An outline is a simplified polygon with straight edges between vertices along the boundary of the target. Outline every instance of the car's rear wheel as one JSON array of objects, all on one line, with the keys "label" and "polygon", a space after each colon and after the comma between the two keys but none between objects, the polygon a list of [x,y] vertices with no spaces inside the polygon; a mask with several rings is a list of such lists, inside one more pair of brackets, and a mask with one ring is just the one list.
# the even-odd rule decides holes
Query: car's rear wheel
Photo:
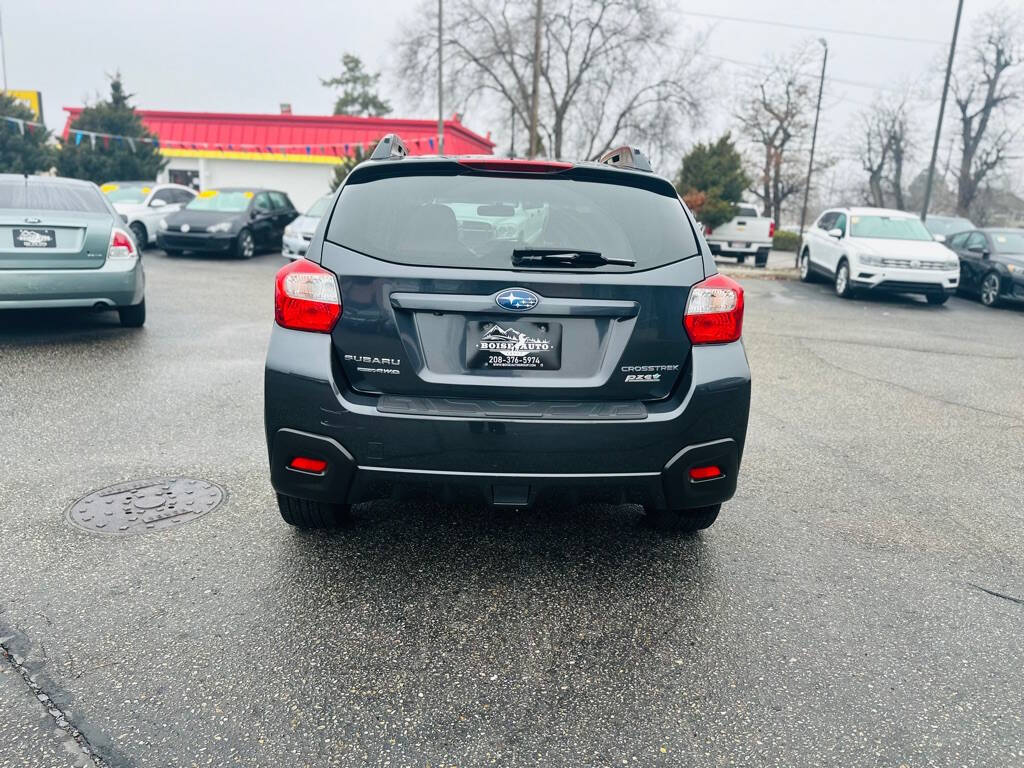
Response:
[{"label": "car's rear wheel", "polygon": [[855,295],[850,280],[850,273],[849,264],[845,258],[840,261],[836,271],[834,287],[838,297],[847,299],[851,298]]},{"label": "car's rear wheel", "polygon": [[946,303],[948,299],[948,295],[944,293],[940,294],[927,294],[926,296],[927,302],[931,305],[942,305]]},{"label": "car's rear wheel", "polygon": [[148,242],[148,234],[144,225],[140,222],[133,222],[130,226],[133,235],[140,252],[146,249]]},{"label": "car's rear wheel", "polygon": [[277,497],[280,513],[285,522],[293,526],[304,529],[338,528],[350,523],[350,506],[346,504],[333,504],[302,499],[278,493]]},{"label": "car's rear wheel", "polygon": [[660,531],[667,532],[690,533],[708,528],[716,521],[721,509],[721,504],[698,508],[677,510],[669,509],[645,508],[646,517],[652,527]]},{"label": "car's rear wheel", "polygon": [[237,238],[236,245],[236,257],[243,259],[249,259],[253,257],[255,253],[255,242],[252,233],[247,229],[242,229]]},{"label": "car's rear wheel", "polygon": [[809,283],[814,281],[814,274],[811,269],[810,266],[809,250],[805,248],[802,252],[799,261],[799,273],[801,281]]},{"label": "car's rear wheel", "polygon": [[982,304],[989,307],[997,306],[999,299],[1000,282],[998,274],[994,272],[990,272],[983,278],[980,289],[980,299]]},{"label": "car's rear wheel", "polygon": [[120,323],[123,327],[143,327],[146,317],[146,310],[145,299],[137,305],[132,305],[118,308],[118,312]]},{"label": "car's rear wheel", "polygon": [[744,264],[746,258],[745,254],[739,253],[741,254],[737,254],[737,264]]},{"label": "car's rear wheel", "polygon": [[755,266],[759,268],[765,268],[770,254],[770,249],[765,248],[763,249],[759,249],[755,257]]}]

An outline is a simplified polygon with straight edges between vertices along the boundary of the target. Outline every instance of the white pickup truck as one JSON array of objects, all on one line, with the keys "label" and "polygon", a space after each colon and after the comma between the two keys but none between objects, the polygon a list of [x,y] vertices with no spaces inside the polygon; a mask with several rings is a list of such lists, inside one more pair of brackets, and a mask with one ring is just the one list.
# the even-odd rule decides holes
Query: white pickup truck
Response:
[{"label": "white pickup truck", "polygon": [[729,221],[713,229],[705,226],[704,230],[705,238],[713,254],[717,256],[735,257],[738,264],[743,264],[748,256],[753,256],[757,267],[764,267],[767,263],[774,236],[775,223],[771,218],[759,216],[756,208],[748,204],[739,204],[737,215]]}]

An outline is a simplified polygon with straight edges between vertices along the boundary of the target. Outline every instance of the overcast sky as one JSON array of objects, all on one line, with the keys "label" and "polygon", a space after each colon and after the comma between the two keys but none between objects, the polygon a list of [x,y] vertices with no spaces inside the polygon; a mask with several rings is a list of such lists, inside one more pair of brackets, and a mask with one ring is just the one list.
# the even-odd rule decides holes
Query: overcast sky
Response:
[{"label": "overcast sky", "polygon": [[[63,127],[63,106],[78,105],[107,91],[106,74],[120,69],[138,107],[153,109],[276,112],[281,102],[290,102],[296,114],[329,114],[333,97],[317,78],[335,73],[342,51],[357,52],[371,67],[387,70],[400,19],[415,20],[418,0],[357,1],[263,0],[163,0],[1,0],[9,87],[43,91],[46,121],[53,130]],[[946,45],[899,42],[681,15],[685,27],[711,30],[705,53],[758,64],[769,51],[785,52],[797,43],[825,36],[830,46],[829,73],[832,77],[887,87],[943,66]],[[678,2],[679,10],[947,41],[952,29],[957,0],[773,0],[718,0],[714,3]],[[826,85],[823,134],[838,146],[853,117],[877,92],[871,88],[829,81]],[[726,125],[730,110],[729,77],[743,70],[717,60],[717,80],[697,86],[708,96],[709,116],[701,133],[710,133]],[[433,105],[412,107],[385,73],[383,93],[402,115],[433,117]],[[504,139],[504,131],[487,116],[469,113],[463,119],[472,129]],[[997,0],[966,0],[965,29]],[[937,111],[939,78],[935,78],[933,114]]]}]

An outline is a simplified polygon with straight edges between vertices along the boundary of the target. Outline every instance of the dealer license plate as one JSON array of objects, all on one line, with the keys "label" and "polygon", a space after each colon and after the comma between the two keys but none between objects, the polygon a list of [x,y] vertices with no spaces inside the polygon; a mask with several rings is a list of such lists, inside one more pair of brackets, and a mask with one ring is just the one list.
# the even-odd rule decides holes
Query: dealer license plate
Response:
[{"label": "dealer license plate", "polygon": [[475,321],[468,323],[466,338],[466,355],[467,367],[473,369],[520,369],[559,370],[561,360],[561,325],[557,323]]}]

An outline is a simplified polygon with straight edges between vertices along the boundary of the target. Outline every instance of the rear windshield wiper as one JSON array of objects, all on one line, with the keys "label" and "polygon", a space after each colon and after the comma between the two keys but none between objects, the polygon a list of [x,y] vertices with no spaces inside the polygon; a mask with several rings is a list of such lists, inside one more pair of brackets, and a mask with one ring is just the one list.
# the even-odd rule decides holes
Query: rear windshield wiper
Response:
[{"label": "rear windshield wiper", "polygon": [[635,266],[636,262],[630,259],[610,258],[604,257],[600,252],[565,248],[529,248],[513,250],[512,261],[514,266],[529,266],[527,265],[578,267],[587,268],[608,265]]}]

